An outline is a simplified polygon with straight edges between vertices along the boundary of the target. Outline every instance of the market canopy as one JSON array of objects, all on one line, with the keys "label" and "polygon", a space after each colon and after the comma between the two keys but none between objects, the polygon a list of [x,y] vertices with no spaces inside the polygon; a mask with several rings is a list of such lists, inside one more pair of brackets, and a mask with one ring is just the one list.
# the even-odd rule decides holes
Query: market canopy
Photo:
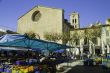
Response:
[{"label": "market canopy", "polygon": [[15,34],[7,34],[5,35],[0,37],[1,41],[0,39],[0,46],[11,47],[21,47],[30,49],[35,50],[39,50],[37,49],[41,50],[45,50],[54,51],[62,49],[71,48],[73,47],[71,47],[66,45],[60,44],[54,42],[50,42],[38,39],[31,39],[23,35]]},{"label": "market canopy", "polygon": [[2,46],[1,48],[0,46],[0,51],[3,50],[19,50],[24,51],[28,51],[28,49],[21,47],[8,47]]}]

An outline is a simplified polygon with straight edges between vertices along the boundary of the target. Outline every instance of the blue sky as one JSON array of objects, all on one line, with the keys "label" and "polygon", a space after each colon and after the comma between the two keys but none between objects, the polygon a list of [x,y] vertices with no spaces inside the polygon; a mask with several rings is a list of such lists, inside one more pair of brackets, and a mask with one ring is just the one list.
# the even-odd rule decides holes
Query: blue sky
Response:
[{"label": "blue sky", "polygon": [[61,8],[65,10],[65,19],[66,17],[69,21],[69,17],[70,13],[74,12],[74,11],[79,13],[80,15],[80,23],[81,27],[87,26],[92,23],[94,23],[99,20],[100,21],[103,23],[105,23],[105,20],[109,18],[110,18],[110,0],[0,0],[0,26],[3,26],[11,29],[15,31],[16,31],[17,27],[17,20],[20,16],[24,14],[28,11],[33,7],[39,5],[47,6],[48,7]]}]

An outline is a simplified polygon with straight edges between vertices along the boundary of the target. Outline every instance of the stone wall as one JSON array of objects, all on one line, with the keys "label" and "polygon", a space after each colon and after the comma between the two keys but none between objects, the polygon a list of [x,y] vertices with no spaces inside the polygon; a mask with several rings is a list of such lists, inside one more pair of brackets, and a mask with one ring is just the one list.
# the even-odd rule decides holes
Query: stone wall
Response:
[{"label": "stone wall", "polygon": [[[41,39],[45,39],[44,38],[43,36],[45,32],[62,33],[62,29],[64,17],[63,12],[65,12],[61,9],[50,8],[48,7],[39,6],[35,7],[25,14],[18,19],[18,27],[17,32],[21,34],[23,34],[29,32],[33,32],[40,36]],[[35,11],[39,11],[41,15],[40,16],[38,21],[33,21],[32,18],[33,14]]]}]

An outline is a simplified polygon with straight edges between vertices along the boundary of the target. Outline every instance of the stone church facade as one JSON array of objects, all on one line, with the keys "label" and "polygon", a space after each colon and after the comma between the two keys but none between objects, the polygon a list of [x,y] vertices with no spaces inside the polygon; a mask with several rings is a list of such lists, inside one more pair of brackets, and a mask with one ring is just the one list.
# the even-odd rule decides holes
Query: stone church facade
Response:
[{"label": "stone church facade", "polygon": [[49,32],[62,33],[63,29],[64,21],[64,10],[62,9],[51,8],[42,6],[39,6],[35,7],[25,14],[18,19],[18,27],[17,32],[23,34],[27,32],[33,32],[39,35],[41,39],[44,39],[43,34],[47,32]]},{"label": "stone church facade", "polygon": [[[84,30],[87,29],[91,29],[91,27],[84,28],[80,28],[79,13],[75,12],[71,13],[70,15],[70,19],[69,23],[65,18],[64,20],[64,10],[62,9],[53,8],[41,6],[37,6],[33,8],[25,14],[18,19],[18,27],[17,32],[21,34],[26,34],[24,33],[32,32],[38,35],[39,37],[40,35],[40,39],[44,39],[44,34],[47,32],[59,33],[63,34],[61,33],[67,33],[67,31],[70,35],[75,32],[76,29],[79,33],[85,33]],[[97,44],[95,44],[96,46],[94,47],[99,46],[98,50],[99,48],[101,52],[100,52],[101,54],[103,50],[102,46],[108,45],[109,46],[110,44],[107,44],[107,39],[110,39],[108,34],[108,36],[106,36],[107,34],[106,35],[107,31],[109,35],[110,33],[110,20],[107,20],[105,25],[100,25],[103,27],[101,28],[103,32],[101,35],[101,39],[97,38],[96,37]],[[85,38],[82,38],[77,40],[79,40],[79,43],[76,44],[76,42],[74,42],[74,47],[78,47],[79,48],[83,47],[83,50],[81,51],[84,51],[85,47],[84,41],[85,43]],[[93,50],[89,49],[87,50],[90,52]],[[90,45],[87,47],[90,48]],[[104,41],[103,42],[103,43],[100,42]],[[60,43],[62,43],[61,41]],[[104,44],[106,45],[103,45]]]}]

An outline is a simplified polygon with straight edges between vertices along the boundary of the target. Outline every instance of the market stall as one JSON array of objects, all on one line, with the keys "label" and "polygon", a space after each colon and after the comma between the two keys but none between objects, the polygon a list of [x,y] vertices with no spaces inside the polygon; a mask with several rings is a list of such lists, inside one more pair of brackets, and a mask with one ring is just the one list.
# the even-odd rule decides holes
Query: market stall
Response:
[{"label": "market stall", "polygon": [[[33,39],[23,35],[14,34],[16,35],[12,34],[14,35],[7,34],[7,35],[2,36],[0,41],[0,47],[18,47],[25,48],[27,50],[23,56],[22,54],[21,60],[16,58],[15,58],[14,62],[15,60],[15,63],[11,62],[11,63],[8,61],[7,63],[9,63],[11,64],[7,64],[5,63],[7,62],[1,62],[1,66],[0,68],[2,72],[2,67],[4,72],[5,71],[4,66],[2,66],[3,65],[8,65],[9,67],[5,69],[11,70],[11,72],[16,71],[21,71],[21,70],[25,71],[26,70],[27,71],[30,67],[33,68],[33,72],[37,71],[39,69],[40,71],[41,64],[43,69],[45,66],[49,66],[45,68],[49,68],[48,69],[50,68],[49,65],[54,66],[56,66],[52,64],[55,64],[55,60],[51,60],[51,59],[47,57],[50,55],[50,51],[51,52],[62,49],[71,48],[71,47],[66,45],[60,44],[54,42],[50,42],[38,39]],[[39,51],[41,52],[37,55],[35,55],[37,54],[33,55],[33,51]],[[48,52],[48,56],[47,53],[45,56],[45,54],[46,52],[43,52],[44,54],[40,53],[45,50],[49,51]],[[44,58],[42,57],[46,58],[44,60],[39,63],[38,63],[40,59]],[[14,58],[15,56],[14,54],[12,58]],[[38,67],[36,70],[35,67]],[[45,62],[46,60],[47,62],[47,63]],[[10,59],[9,57],[8,59]],[[54,68],[53,66],[52,68]],[[14,67],[14,71],[13,69]],[[26,69],[24,70],[22,69]],[[29,70],[28,72],[30,72]]]}]

